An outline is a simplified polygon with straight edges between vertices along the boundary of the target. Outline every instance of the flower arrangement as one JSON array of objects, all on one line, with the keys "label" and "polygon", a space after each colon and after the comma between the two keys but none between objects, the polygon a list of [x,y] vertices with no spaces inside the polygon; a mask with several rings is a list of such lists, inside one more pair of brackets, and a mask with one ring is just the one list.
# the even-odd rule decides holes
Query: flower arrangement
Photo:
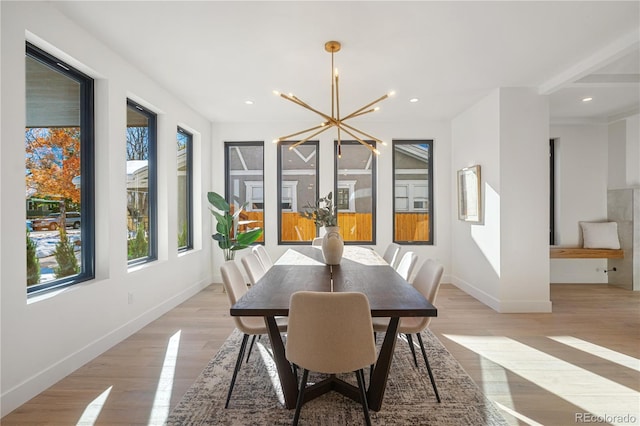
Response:
[{"label": "flower arrangement", "polygon": [[303,211],[299,212],[300,216],[307,219],[313,220],[316,226],[322,226],[326,227],[337,226],[337,216],[335,207],[332,200],[332,192],[329,192],[327,196],[318,199],[314,205],[308,203],[303,209]]}]

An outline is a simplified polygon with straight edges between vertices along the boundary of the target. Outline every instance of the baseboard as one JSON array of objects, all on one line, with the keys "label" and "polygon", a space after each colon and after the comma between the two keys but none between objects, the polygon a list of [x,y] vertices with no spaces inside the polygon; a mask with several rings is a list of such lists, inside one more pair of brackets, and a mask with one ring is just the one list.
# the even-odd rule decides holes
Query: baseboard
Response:
[{"label": "baseboard", "polygon": [[119,327],[90,343],[83,348],[73,353],[27,379],[18,385],[0,394],[0,417],[3,417],[60,380],[133,334],[151,322],[196,294],[206,287],[210,283],[203,280],[194,284],[177,294],[143,313]]},{"label": "baseboard", "polygon": [[455,276],[451,276],[450,282],[461,290],[475,298],[486,305],[499,312],[500,301],[499,300],[480,289],[470,283]]},{"label": "baseboard", "polygon": [[496,311],[500,313],[547,313],[552,312],[552,305],[551,301],[508,300],[504,301],[498,299],[478,288],[472,284],[456,277],[451,277],[451,283],[460,289]]}]

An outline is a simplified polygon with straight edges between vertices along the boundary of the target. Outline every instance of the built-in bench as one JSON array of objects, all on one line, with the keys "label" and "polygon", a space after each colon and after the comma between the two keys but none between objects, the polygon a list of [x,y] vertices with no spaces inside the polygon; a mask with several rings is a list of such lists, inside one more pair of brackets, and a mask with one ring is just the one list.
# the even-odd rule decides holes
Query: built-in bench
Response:
[{"label": "built-in bench", "polygon": [[615,259],[620,259],[624,258],[624,251],[621,249],[594,249],[574,247],[550,247],[550,258],[561,259],[576,259],[580,258],[587,259],[596,259],[600,258]]}]

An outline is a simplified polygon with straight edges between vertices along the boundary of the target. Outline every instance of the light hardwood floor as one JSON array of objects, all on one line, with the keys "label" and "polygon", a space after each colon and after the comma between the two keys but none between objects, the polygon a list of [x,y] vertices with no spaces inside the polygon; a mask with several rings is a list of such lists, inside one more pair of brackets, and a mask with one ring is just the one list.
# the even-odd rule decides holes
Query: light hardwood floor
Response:
[{"label": "light hardwood floor", "polygon": [[[576,423],[576,414],[595,410],[604,403],[608,415],[632,415],[640,423],[640,337],[640,294],[607,285],[551,285],[552,314],[499,314],[451,285],[443,284],[436,304],[440,315],[431,322],[431,328],[490,399],[504,407],[505,416],[511,424],[567,425]],[[76,425],[82,419],[96,418],[96,425],[156,425],[177,403],[233,329],[233,320],[229,317],[227,299],[219,285],[213,284],[204,290],[1,419],[2,425]],[[168,363],[176,362],[173,381],[159,383],[168,346],[179,340],[177,356]]]}]

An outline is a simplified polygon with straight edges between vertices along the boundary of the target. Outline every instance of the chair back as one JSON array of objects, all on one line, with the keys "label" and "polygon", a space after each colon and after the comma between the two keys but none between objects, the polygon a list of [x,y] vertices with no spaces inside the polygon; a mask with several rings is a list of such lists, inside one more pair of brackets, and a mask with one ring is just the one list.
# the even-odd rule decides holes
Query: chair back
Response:
[{"label": "chair back", "polygon": [[256,285],[258,281],[262,278],[266,272],[259,259],[255,253],[251,253],[243,257],[241,261],[247,273],[249,280],[252,285]]},{"label": "chair back", "polygon": [[395,264],[397,260],[399,252],[400,252],[400,247],[398,244],[394,243],[390,243],[387,247],[383,255],[383,259],[392,267],[395,267]]},{"label": "chair back", "polygon": [[442,265],[434,260],[430,259],[427,259],[417,272],[412,284],[430,303],[434,304],[436,300],[444,269]]},{"label": "chair back", "polygon": [[414,269],[416,265],[418,258],[414,252],[410,251],[403,255],[403,256],[395,269],[405,280],[409,280]]},{"label": "chair back", "polygon": [[322,245],[323,237],[317,237],[312,240],[312,246],[320,246]]},{"label": "chair back", "polygon": [[[235,261],[231,260],[225,262],[220,268],[224,288],[229,300],[230,306],[233,306],[248,290],[247,286],[240,270]],[[233,318],[237,328],[244,332],[246,328],[241,318],[243,317],[233,316]]]},{"label": "chair back", "polygon": [[265,248],[261,245],[256,245],[252,247],[253,254],[254,253],[257,255],[265,271],[267,271],[273,266],[273,262],[271,258]]},{"label": "chair back", "polygon": [[288,360],[303,368],[313,371],[328,374],[351,372],[374,364],[376,360],[376,350],[373,336],[371,315],[368,300],[363,293],[351,292],[319,292],[301,291],[293,294],[290,301],[288,329],[286,345],[286,356]]}]

